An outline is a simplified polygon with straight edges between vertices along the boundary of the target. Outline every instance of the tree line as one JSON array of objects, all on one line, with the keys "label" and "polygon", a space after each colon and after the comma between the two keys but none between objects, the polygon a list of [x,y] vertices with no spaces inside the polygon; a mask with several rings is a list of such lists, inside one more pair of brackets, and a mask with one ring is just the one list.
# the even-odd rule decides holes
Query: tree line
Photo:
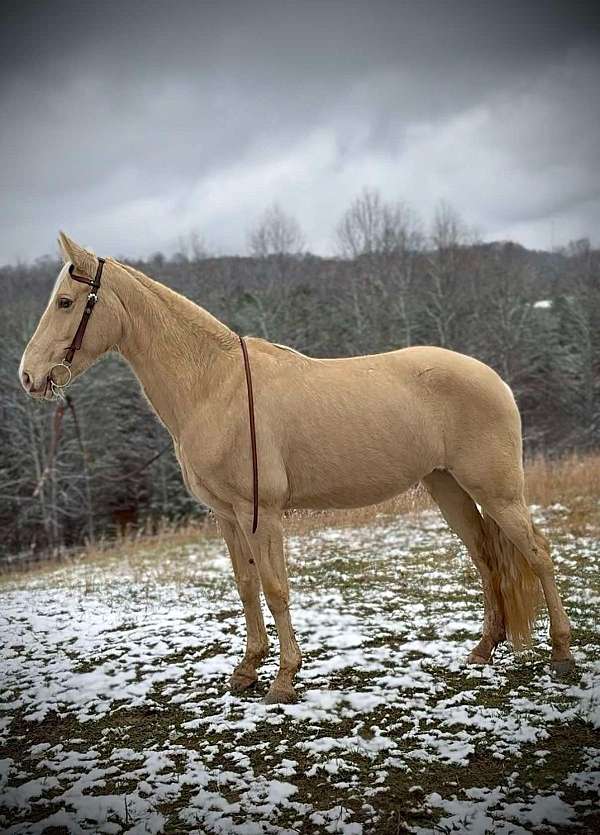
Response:
[{"label": "tree line", "polygon": [[[513,390],[523,416],[526,454],[555,455],[597,447],[600,416],[600,252],[583,239],[554,252],[531,251],[513,242],[483,243],[450,206],[441,204],[427,229],[408,205],[385,201],[377,191],[364,190],[347,209],[336,228],[337,255],[322,258],[307,252],[300,224],[277,205],[270,207],[248,236],[248,256],[215,256],[197,235],[190,235],[171,258],[158,253],[143,261],[120,258],[204,306],[238,332],[284,343],[313,356],[359,355],[419,344],[433,344],[471,354],[494,367]],[[75,415],[66,410],[60,444],[50,462],[53,408],[30,400],[21,389],[16,375],[21,355],[45,305],[61,263],[50,257],[35,262],[0,268],[3,296],[0,324],[2,358],[0,396],[0,521],[4,534],[0,547],[0,558],[56,549],[112,535],[126,525],[153,525],[164,519],[175,521],[204,512],[185,492],[172,450],[150,461],[169,442],[165,431],[151,413],[129,368],[112,354],[72,386]]]}]

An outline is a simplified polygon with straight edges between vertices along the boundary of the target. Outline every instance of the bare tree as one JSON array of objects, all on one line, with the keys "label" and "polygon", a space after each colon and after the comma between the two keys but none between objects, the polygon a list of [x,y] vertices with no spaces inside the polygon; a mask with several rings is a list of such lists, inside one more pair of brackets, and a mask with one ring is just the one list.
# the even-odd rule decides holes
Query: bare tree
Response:
[{"label": "bare tree", "polygon": [[201,261],[211,257],[212,253],[204,236],[196,229],[192,229],[187,236],[180,236],[178,243],[179,245],[179,251],[184,258],[190,261]]},{"label": "bare tree", "polygon": [[300,254],[305,247],[305,239],[299,223],[294,217],[284,212],[278,204],[275,203],[266,209],[256,225],[251,231],[248,237],[248,244],[251,255],[257,258],[292,256]]},{"label": "bare tree", "polygon": [[385,347],[413,344],[414,307],[411,303],[411,292],[418,253],[422,250],[423,238],[420,221],[412,209],[406,203],[385,201],[377,190],[365,188],[345,212],[336,230],[337,246],[341,255],[356,260],[358,268],[356,277],[359,287],[353,287],[353,306],[356,312],[356,334],[360,335],[361,330],[373,331],[374,322],[368,325],[364,322],[366,304],[360,305],[358,296],[364,300],[366,295],[369,299],[369,307],[374,311],[385,305],[392,315],[390,333]]},{"label": "bare tree", "polygon": [[336,229],[337,248],[342,256],[353,258],[371,255],[375,256],[390,255],[419,247],[422,237],[419,222],[413,210],[404,202],[385,202],[378,190],[366,188],[354,200],[343,216]]},{"label": "bare tree", "polygon": [[426,312],[434,327],[436,335],[436,343],[442,347],[463,348],[459,335],[459,328],[464,329],[464,324],[461,320],[464,310],[469,308],[464,277],[475,270],[477,255],[473,248],[477,238],[475,232],[466,225],[458,211],[445,201],[441,201],[437,206],[431,230],[431,245],[428,260],[428,287]]},{"label": "bare tree", "polygon": [[258,267],[262,289],[259,293],[251,291],[246,294],[246,300],[254,310],[254,318],[258,324],[260,334],[269,340],[293,314],[293,306],[289,303],[293,294],[292,279],[305,243],[305,239],[300,226],[294,217],[284,212],[278,204],[274,203],[266,209],[248,236],[248,245],[251,255],[259,262]]}]

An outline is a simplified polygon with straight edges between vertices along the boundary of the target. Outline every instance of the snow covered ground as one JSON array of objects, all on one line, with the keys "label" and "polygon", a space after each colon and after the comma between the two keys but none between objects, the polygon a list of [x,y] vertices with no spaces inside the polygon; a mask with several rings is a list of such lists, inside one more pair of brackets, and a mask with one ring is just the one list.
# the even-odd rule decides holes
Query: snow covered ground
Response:
[{"label": "snow covered ground", "polygon": [[573,623],[577,672],[559,682],[550,674],[546,618],[541,617],[534,648],[516,657],[507,646],[498,653],[493,667],[467,668],[462,661],[479,634],[482,605],[477,578],[466,556],[435,513],[380,520],[369,527],[333,529],[290,538],[288,551],[293,594],[293,617],[305,660],[298,682],[299,704],[267,707],[260,700],[275,672],[276,642],[257,689],[237,698],[227,693],[227,678],[243,650],[243,620],[224,546],[212,537],[199,543],[43,569],[0,582],[0,827],[4,833],[79,832],[110,833],[346,833],[459,832],[499,833],[600,831],[598,800],[600,765],[599,541],[563,533],[560,507],[544,512],[544,523],[552,538],[561,588]]}]

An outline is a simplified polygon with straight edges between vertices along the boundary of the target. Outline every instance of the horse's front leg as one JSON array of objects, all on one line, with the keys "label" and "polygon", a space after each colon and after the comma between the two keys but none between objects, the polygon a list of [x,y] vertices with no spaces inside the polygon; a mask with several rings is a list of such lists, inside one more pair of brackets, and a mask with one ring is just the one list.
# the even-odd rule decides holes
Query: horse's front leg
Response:
[{"label": "horse's front leg", "polygon": [[239,693],[253,685],[258,678],[257,668],[268,653],[268,638],[262,614],[260,599],[260,578],[249,547],[237,523],[218,515],[219,526],[229,551],[239,594],[243,604],[247,630],[247,638],[245,655],[232,674],[230,681],[231,693]]},{"label": "horse's front leg", "polygon": [[296,641],[289,611],[289,592],[282,531],[281,513],[261,508],[257,532],[250,534],[252,515],[246,510],[239,512],[238,519],[249,544],[258,569],[263,590],[268,606],[274,618],[280,645],[280,665],[279,670],[264,700],[266,704],[277,703],[291,703],[297,700],[293,684],[294,678],[301,666],[302,660],[300,650]]}]

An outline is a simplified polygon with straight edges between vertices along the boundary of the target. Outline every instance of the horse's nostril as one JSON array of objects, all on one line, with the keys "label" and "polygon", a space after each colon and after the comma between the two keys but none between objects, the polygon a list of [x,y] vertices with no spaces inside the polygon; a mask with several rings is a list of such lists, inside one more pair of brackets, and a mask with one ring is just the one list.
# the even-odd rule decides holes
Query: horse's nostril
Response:
[{"label": "horse's nostril", "polygon": [[31,377],[27,371],[23,371],[21,375],[22,384],[24,388],[28,391],[30,391],[32,387],[33,382]]}]

